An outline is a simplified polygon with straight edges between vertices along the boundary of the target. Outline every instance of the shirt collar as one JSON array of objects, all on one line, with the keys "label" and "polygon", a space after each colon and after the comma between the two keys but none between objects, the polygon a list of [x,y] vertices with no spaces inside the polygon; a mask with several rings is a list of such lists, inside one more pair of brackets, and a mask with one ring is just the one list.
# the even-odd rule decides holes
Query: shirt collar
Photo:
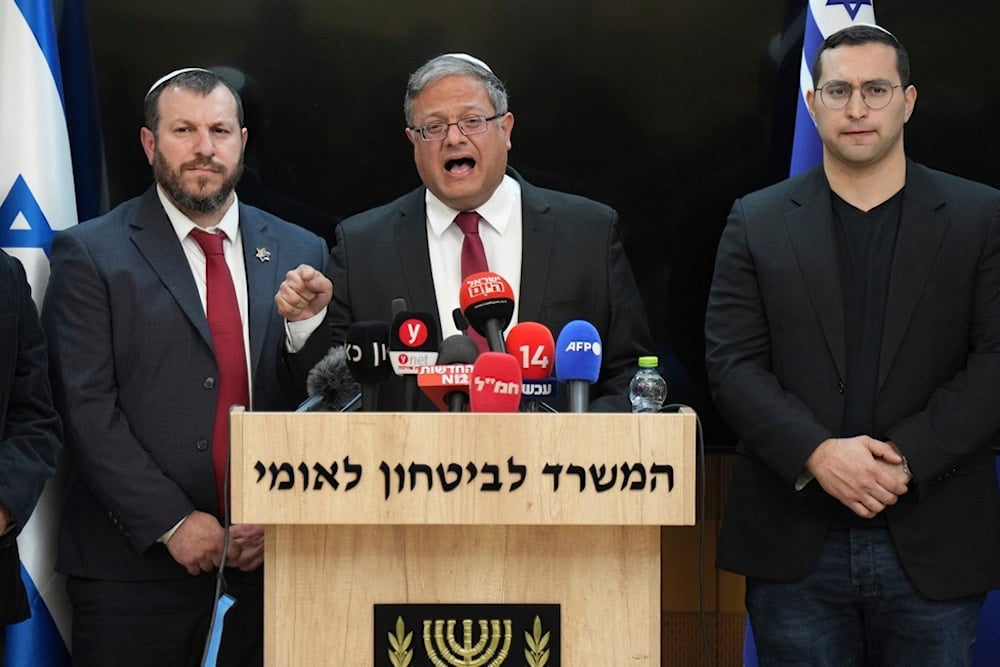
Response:
[{"label": "shirt collar", "polygon": [[[505,174],[500,184],[487,201],[476,209],[481,218],[502,237],[508,228],[511,216],[511,210],[519,200],[520,187],[516,180]],[[428,224],[432,232],[437,236],[441,236],[453,222],[456,215],[460,212],[448,206],[427,189],[425,198]]]},{"label": "shirt collar", "polygon": [[[189,234],[192,229],[202,229],[191,220],[191,219],[178,209],[163,190],[161,186],[157,184],[157,194],[162,205],[179,240],[183,241]],[[211,231],[219,230],[225,233],[230,242],[235,242],[239,231],[239,214],[238,199],[234,191],[233,201],[217,225],[206,230]]]}]

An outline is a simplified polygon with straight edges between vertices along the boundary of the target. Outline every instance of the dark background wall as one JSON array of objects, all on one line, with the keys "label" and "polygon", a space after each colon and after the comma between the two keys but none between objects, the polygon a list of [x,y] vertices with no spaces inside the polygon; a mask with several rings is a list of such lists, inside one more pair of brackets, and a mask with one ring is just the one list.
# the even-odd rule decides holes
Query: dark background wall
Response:
[{"label": "dark background wall", "polygon": [[[710,448],[730,447],[732,437],[711,408],[703,371],[703,313],[718,238],[734,197],[787,176],[805,0],[613,0],[402,3],[382,0],[178,0],[163,3],[90,0],[89,16],[112,206],[143,191],[152,181],[138,142],[143,94],[158,76],[179,66],[229,66],[242,82],[249,132],[247,173],[238,190],[241,198],[332,238],[339,219],[392,199],[418,184],[410,147],[403,134],[402,95],[407,74],[429,57],[448,51],[467,51],[485,59],[508,85],[515,122],[510,163],[534,183],[585,195],[612,204],[622,215],[626,243],[647,307],[671,390],[670,400],[691,404],[702,414]],[[1000,93],[997,82],[999,3],[875,0],[876,18],[908,45],[919,98],[906,132],[907,151],[919,161],[1000,187]]]}]

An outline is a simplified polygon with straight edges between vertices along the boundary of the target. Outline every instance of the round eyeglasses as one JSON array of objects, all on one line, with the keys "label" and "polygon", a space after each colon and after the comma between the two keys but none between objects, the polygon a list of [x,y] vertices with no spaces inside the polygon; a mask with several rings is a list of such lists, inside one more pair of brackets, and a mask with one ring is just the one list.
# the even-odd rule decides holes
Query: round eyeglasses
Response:
[{"label": "round eyeglasses", "polygon": [[412,131],[418,132],[422,140],[427,142],[443,140],[447,135],[451,126],[457,126],[462,135],[467,136],[479,135],[487,131],[489,122],[502,117],[505,113],[498,113],[488,117],[480,115],[466,117],[450,124],[443,121],[433,121],[418,127],[408,127]]},{"label": "round eyeglasses", "polygon": [[[892,85],[889,81],[877,80],[864,83],[859,87],[864,104],[871,110],[878,110],[884,108],[891,102],[894,90],[902,85]],[[824,106],[832,110],[845,109],[852,97],[856,87],[842,81],[831,81],[816,89]]]}]

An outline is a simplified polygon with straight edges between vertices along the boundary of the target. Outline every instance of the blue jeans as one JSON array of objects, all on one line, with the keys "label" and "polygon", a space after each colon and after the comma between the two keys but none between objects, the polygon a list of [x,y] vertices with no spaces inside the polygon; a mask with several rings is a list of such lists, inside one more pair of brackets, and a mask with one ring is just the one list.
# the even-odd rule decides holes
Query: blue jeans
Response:
[{"label": "blue jeans", "polygon": [[958,667],[970,665],[978,614],[986,594],[941,602],[924,597],[914,586],[900,563],[887,528],[859,528],[830,531],[815,567],[805,579],[790,584],[747,577],[746,603],[752,626],[760,665],[827,667],[865,666],[905,667],[936,666]]}]

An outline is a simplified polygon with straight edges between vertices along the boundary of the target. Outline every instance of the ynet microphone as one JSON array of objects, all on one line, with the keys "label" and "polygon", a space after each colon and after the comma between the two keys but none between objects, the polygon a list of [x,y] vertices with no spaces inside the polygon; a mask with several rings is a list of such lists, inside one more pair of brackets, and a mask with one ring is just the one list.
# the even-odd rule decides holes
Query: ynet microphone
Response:
[{"label": "ynet microphone", "polygon": [[436,319],[428,312],[401,310],[396,313],[390,326],[388,352],[392,368],[395,374],[403,377],[404,387],[404,410],[414,412],[417,408],[417,375],[422,367],[435,365],[438,357],[438,328]]},{"label": "ynet microphone", "polygon": [[590,323],[583,320],[573,320],[565,325],[557,338],[555,362],[557,380],[567,386],[569,412],[587,412],[589,400],[589,385],[597,382],[600,374],[602,355],[602,346],[600,336],[596,328]]},{"label": "ynet microphone", "polygon": [[360,385],[353,377],[347,363],[346,352],[344,346],[335,346],[309,371],[306,381],[307,390],[309,397],[296,408],[296,412],[325,411],[349,411],[360,407]]},{"label": "ynet microphone", "polygon": [[471,375],[469,389],[470,411],[480,413],[490,412],[494,413],[517,412],[520,404],[521,396],[521,371],[519,363],[512,355],[499,352],[484,352],[477,359]]},{"label": "ynet microphone", "polygon": [[467,276],[460,290],[459,299],[461,309],[470,326],[487,340],[491,352],[506,352],[502,333],[512,319],[514,311],[514,303],[513,292],[508,282],[498,274],[491,272],[480,272]]},{"label": "ynet microphone", "polygon": [[479,354],[478,346],[469,338],[461,334],[454,334],[444,339],[441,344],[436,365],[422,367],[416,378],[419,387],[441,411],[460,412],[466,411],[469,401],[469,386],[473,365]]},{"label": "ynet microphone", "polygon": [[353,376],[361,384],[361,410],[367,412],[377,410],[379,384],[392,375],[392,368],[388,360],[387,349],[389,334],[389,327],[384,321],[371,321],[354,322],[349,328],[345,337],[345,350],[348,368]]},{"label": "ynet microphone", "polygon": [[555,411],[543,401],[556,397],[557,382],[551,377],[553,369],[555,356],[554,352],[555,344],[551,331],[545,326],[536,322],[520,322],[511,329],[506,340],[507,351],[518,360],[522,373],[522,405],[527,412],[536,412],[543,408],[549,411]]}]

